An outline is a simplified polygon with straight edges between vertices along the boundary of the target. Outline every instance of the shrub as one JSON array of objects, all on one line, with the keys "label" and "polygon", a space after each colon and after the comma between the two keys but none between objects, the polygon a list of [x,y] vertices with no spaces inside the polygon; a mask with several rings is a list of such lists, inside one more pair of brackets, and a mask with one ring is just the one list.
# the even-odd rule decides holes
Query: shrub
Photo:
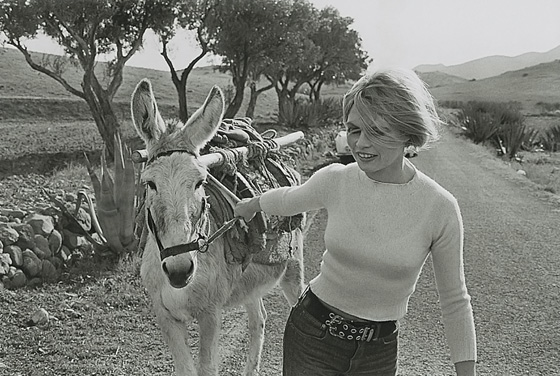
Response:
[{"label": "shrub", "polygon": [[552,126],[543,132],[539,133],[539,140],[543,148],[548,151],[555,152],[560,150],[560,124],[558,125]]},{"label": "shrub", "polygon": [[526,149],[530,148],[533,144],[536,138],[537,133],[534,129],[529,129],[522,122],[516,121],[514,122],[509,122],[501,124],[497,134],[498,141],[505,150],[505,154],[511,159],[515,158],[519,150],[523,148]]},{"label": "shrub", "polygon": [[463,129],[465,135],[476,143],[490,142],[496,145],[502,153],[514,158],[520,149],[530,147],[534,142],[537,136],[537,132],[526,127],[524,123],[524,117],[520,111],[521,105],[515,102],[505,103],[484,102],[472,101],[463,106],[459,114],[458,119],[460,125]]},{"label": "shrub", "polygon": [[310,102],[307,99],[299,98],[293,104],[287,103],[281,107],[281,111],[279,111],[278,120],[281,124],[291,128],[312,128],[336,124],[342,121],[342,97],[329,97],[315,102]]},{"label": "shrub", "polygon": [[554,114],[558,111],[560,111],[560,103],[556,102],[557,103],[550,103],[540,101],[536,103],[537,108],[539,108],[542,114]]},{"label": "shrub", "polygon": [[443,101],[438,101],[438,106],[443,108],[458,109],[463,108],[464,104],[462,101],[454,100],[441,100]]},{"label": "shrub", "polygon": [[482,143],[491,140],[497,132],[500,124],[490,111],[487,104],[483,102],[470,102],[463,106],[458,116],[458,121],[464,132],[465,136],[472,140],[476,144]]}]

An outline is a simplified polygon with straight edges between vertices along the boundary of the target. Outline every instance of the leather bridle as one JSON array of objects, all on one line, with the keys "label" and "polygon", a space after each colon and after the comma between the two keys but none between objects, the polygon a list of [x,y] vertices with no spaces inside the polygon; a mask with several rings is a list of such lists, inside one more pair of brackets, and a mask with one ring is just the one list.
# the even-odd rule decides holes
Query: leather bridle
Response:
[{"label": "leather bridle", "polygon": [[[240,218],[236,217],[227,221],[210,236],[206,236],[202,227],[209,227],[208,218],[206,211],[208,207],[206,199],[204,197],[201,213],[196,223],[198,238],[194,241],[189,243],[176,245],[171,247],[164,247],[159,237],[157,229],[150,208],[146,208],[147,212],[147,220],[149,229],[153,235],[159,250],[161,262],[168,257],[174,256],[195,251],[202,253],[207,252],[209,245],[215,240],[231,229]],[[173,149],[158,154],[150,159],[146,164],[146,167],[156,159],[162,156],[168,156],[176,152],[188,153],[197,158],[197,154],[191,151],[183,149]]]}]

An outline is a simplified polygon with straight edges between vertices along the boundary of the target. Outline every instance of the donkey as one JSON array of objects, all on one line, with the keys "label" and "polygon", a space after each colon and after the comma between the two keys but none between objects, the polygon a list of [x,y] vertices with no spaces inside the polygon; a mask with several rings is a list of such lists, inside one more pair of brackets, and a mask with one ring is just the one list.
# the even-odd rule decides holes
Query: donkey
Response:
[{"label": "donkey", "polygon": [[[212,88],[203,105],[183,124],[167,124],[160,115],[150,82],[145,78],[137,86],[132,96],[131,105],[133,122],[137,132],[147,145],[148,161],[140,177],[146,188],[145,204],[146,220],[150,228],[142,256],[141,277],[152,301],[154,311],[164,339],[172,353],[176,376],[217,375],[220,363],[218,345],[223,309],[242,304],[248,313],[249,347],[243,375],[253,375],[258,373],[263,342],[266,313],[262,297],[279,283],[290,306],[295,304],[303,288],[303,233],[298,229],[283,235],[292,240],[280,244],[292,247],[294,256],[286,261],[271,266],[251,262],[247,265],[231,263],[224,258],[226,243],[221,237],[209,244],[204,253],[195,249],[201,233],[214,233],[221,225],[206,213],[206,196],[204,187],[208,174],[207,169],[198,158],[200,150],[215,134],[222,120],[224,109],[224,95],[216,85]],[[199,325],[199,349],[197,367],[187,344],[187,325],[195,319]],[[173,252],[182,247],[186,252]]]}]

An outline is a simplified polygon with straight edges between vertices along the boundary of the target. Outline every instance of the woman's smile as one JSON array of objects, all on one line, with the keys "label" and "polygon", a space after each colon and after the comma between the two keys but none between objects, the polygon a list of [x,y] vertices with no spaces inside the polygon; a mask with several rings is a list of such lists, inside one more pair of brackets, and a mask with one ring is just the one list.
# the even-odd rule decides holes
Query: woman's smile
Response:
[{"label": "woman's smile", "polygon": [[358,156],[360,160],[365,161],[370,161],[374,159],[379,156],[376,154],[360,152],[357,152],[356,155]]}]

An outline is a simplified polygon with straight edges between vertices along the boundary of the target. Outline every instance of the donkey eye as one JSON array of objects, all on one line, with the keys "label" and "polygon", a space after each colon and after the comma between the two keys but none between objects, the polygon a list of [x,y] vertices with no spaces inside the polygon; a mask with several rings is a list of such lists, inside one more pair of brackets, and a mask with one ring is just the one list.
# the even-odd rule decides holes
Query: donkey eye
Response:
[{"label": "donkey eye", "polygon": [[155,191],[157,191],[157,187],[155,183],[153,181],[149,180],[145,182],[146,186],[151,189]]}]

